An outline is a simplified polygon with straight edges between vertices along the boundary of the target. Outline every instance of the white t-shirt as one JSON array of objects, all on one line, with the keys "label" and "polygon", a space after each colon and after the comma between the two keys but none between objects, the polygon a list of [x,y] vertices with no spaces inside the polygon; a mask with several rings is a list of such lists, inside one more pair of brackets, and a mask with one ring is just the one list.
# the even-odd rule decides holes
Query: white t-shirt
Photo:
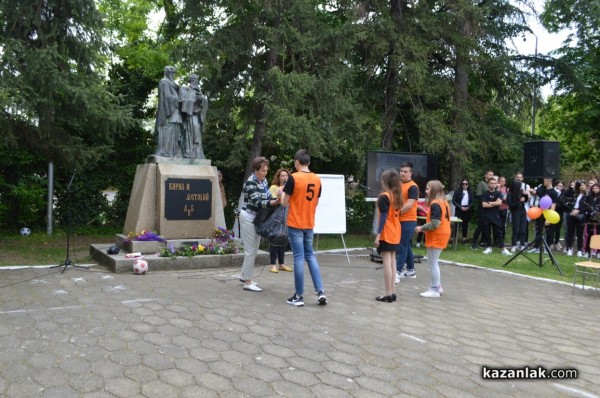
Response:
[{"label": "white t-shirt", "polygon": [[461,207],[468,207],[469,201],[469,195],[468,191],[463,191],[463,196],[461,202]]}]

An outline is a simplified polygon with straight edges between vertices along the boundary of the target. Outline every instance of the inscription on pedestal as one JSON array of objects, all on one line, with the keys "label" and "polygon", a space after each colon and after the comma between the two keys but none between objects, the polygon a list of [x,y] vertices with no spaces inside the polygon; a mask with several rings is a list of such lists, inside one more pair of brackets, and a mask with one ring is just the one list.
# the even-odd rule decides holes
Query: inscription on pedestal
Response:
[{"label": "inscription on pedestal", "polygon": [[212,196],[212,182],[208,179],[195,179],[169,178],[165,180],[165,207],[164,211],[165,219],[170,220],[208,220],[211,218]]}]

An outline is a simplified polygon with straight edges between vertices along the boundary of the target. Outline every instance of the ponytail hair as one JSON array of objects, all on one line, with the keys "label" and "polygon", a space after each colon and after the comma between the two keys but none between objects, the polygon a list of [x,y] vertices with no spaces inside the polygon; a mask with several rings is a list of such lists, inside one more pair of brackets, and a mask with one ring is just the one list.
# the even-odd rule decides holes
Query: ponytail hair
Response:
[{"label": "ponytail hair", "polygon": [[383,184],[383,190],[391,195],[391,201],[393,206],[395,210],[400,210],[404,203],[401,191],[402,182],[401,181],[399,172],[395,169],[388,169],[383,172],[381,176],[382,186]]}]

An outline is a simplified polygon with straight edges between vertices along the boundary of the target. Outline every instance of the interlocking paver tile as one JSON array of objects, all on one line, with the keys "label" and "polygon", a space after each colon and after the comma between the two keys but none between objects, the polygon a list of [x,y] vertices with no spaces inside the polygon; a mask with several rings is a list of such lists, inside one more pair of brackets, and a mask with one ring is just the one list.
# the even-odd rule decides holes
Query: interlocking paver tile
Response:
[{"label": "interlocking paver tile", "polygon": [[[305,307],[293,307],[284,302],[293,292],[293,275],[274,274],[255,269],[255,278],[264,290],[261,294],[244,292],[234,276],[240,269],[148,273],[145,277],[125,274],[110,274],[97,266],[89,270],[71,269],[64,273],[33,268],[0,272],[6,285],[0,292],[0,396],[13,397],[75,396],[88,398],[115,397],[252,397],[257,396],[326,397],[471,397],[547,397],[580,396],[600,398],[600,345],[600,297],[590,290],[571,292],[571,286],[478,269],[442,265],[442,275],[445,291],[440,300],[427,300],[418,296],[428,286],[429,278],[426,262],[417,265],[418,278],[397,284],[398,302],[390,304],[375,301],[383,287],[383,274],[368,258],[368,253],[355,253],[349,266],[344,256],[318,254],[329,305],[317,306],[309,277],[305,282]],[[481,374],[483,365],[491,367],[543,366],[547,368],[575,368],[580,372],[576,380],[484,380]]]}]

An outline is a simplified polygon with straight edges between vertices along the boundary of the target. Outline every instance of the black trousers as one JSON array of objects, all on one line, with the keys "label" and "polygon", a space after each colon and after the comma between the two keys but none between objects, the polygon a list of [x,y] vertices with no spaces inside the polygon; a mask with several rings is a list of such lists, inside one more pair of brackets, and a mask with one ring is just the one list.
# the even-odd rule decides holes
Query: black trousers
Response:
[{"label": "black trousers", "polygon": [[270,246],[270,264],[272,265],[276,265],[278,259],[278,264],[281,265],[285,264],[284,259],[286,246]]},{"label": "black trousers", "polygon": [[462,238],[466,239],[468,234],[468,230],[470,219],[471,221],[472,212],[470,208],[466,211],[462,211],[460,207],[455,207],[455,213],[456,217],[462,220],[461,224],[461,228]]}]

